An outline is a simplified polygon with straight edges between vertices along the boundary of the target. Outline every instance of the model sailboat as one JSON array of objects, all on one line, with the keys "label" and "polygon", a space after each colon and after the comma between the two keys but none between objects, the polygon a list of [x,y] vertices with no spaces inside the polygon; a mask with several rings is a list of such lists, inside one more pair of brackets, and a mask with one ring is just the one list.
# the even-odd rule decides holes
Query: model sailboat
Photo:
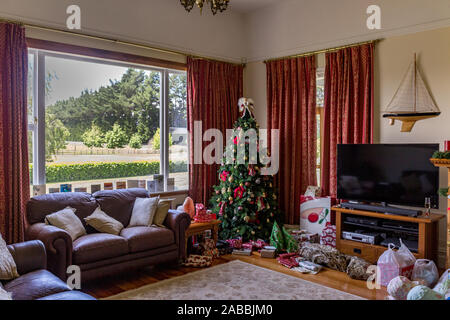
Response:
[{"label": "model sailboat", "polygon": [[387,107],[384,116],[382,117],[391,119],[391,125],[395,124],[395,120],[399,120],[402,121],[402,125],[401,132],[410,132],[417,121],[431,118],[439,116],[441,112],[435,103],[428,90],[421,76],[417,66],[416,55],[414,55],[414,62],[411,63],[407,72],[392,100]]}]

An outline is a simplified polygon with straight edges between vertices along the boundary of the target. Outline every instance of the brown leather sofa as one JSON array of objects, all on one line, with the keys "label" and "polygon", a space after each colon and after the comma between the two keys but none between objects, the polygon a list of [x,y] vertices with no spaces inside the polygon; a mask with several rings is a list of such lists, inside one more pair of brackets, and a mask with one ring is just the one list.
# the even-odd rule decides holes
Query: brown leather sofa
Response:
[{"label": "brown leather sofa", "polygon": [[[65,281],[67,267],[71,265],[78,265],[81,270],[81,282],[92,279],[121,272],[126,270],[168,262],[177,262],[185,257],[185,231],[189,226],[191,221],[188,214],[170,209],[164,224],[167,228],[142,226],[127,228],[130,220],[135,199],[148,197],[148,192],[144,189],[137,188],[96,192],[92,195],[87,193],[55,193],[38,196],[30,199],[27,204],[27,218],[29,226],[26,231],[26,238],[42,240],[47,250],[47,257],[48,269]],[[86,229],[87,234],[73,241],[66,231],[44,223],[45,216],[68,206],[73,207]],[[84,218],[89,216],[98,206],[109,215],[122,223],[125,227],[118,236],[98,232],[85,224]]]},{"label": "brown leather sofa", "polygon": [[95,300],[92,296],[70,289],[66,283],[45,269],[47,261],[45,247],[41,241],[30,241],[7,246],[15,261],[20,277],[8,282],[2,282],[4,289],[12,294],[13,300]]}]

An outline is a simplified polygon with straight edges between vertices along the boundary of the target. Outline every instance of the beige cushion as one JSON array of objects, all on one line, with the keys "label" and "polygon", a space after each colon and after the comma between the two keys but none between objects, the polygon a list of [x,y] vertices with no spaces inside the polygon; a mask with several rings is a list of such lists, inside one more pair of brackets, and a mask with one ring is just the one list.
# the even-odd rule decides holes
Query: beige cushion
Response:
[{"label": "beige cushion", "polygon": [[102,233],[106,233],[115,235],[119,235],[120,231],[124,228],[123,224],[108,215],[103,211],[102,211],[100,207],[96,207],[98,208],[89,216],[84,219],[88,225],[92,226],[93,228]]},{"label": "beige cushion", "polygon": [[3,239],[1,235],[0,236],[0,280],[11,280],[15,278],[19,277],[17,270],[16,264],[12,256],[7,247],[6,243]]},{"label": "beige cushion", "polygon": [[0,300],[12,300],[12,296],[11,293],[10,293],[3,289],[2,285],[0,283]]},{"label": "beige cushion", "polygon": [[163,224],[167,216],[168,212],[168,211],[170,208],[170,202],[164,201],[160,201],[153,220],[153,224],[160,227],[164,227],[164,225]]},{"label": "beige cushion", "polygon": [[52,225],[58,228],[65,230],[71,237],[73,241],[82,236],[86,234],[86,231],[79,218],[75,214],[75,208],[67,207],[64,209],[46,216],[45,220],[46,224]]},{"label": "beige cushion", "polygon": [[159,201],[159,197],[155,197],[153,198],[136,198],[133,209],[130,221],[128,227],[137,226],[150,226],[153,222],[154,216],[156,212],[158,205]]}]

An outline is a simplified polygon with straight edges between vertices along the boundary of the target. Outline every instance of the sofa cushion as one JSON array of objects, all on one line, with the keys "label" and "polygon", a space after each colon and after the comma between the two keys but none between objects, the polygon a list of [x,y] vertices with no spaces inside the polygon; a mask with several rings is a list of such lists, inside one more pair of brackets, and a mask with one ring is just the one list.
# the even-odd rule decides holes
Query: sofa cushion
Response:
[{"label": "sofa cushion", "polygon": [[45,223],[56,227],[65,230],[71,237],[73,241],[82,236],[86,234],[86,231],[81,221],[75,214],[76,209],[70,207],[66,207],[66,208],[57,212],[50,214],[45,217]]},{"label": "sofa cushion", "polygon": [[129,224],[133,208],[136,198],[148,198],[148,192],[146,189],[136,188],[131,189],[111,190],[107,190],[99,191],[93,194],[93,196],[102,210],[102,211],[107,212],[109,216],[120,222],[125,226]]},{"label": "sofa cushion", "polygon": [[63,209],[69,206],[76,209],[75,214],[80,220],[85,227],[84,218],[90,215],[98,206],[94,198],[89,193],[71,192],[65,193],[55,193],[38,196],[31,198],[27,203],[26,207],[27,217],[29,224],[34,224],[40,222],[44,222],[45,216]]},{"label": "sofa cushion", "polygon": [[123,228],[120,235],[128,241],[129,250],[131,253],[143,251],[162,247],[170,245],[175,243],[174,235],[172,231],[166,228],[156,227],[150,227],[139,226],[135,227]]},{"label": "sofa cushion", "polygon": [[44,297],[37,300],[96,300],[95,298],[87,294],[83,293],[82,292],[73,290],[74,291],[68,291],[62,292]]},{"label": "sofa cushion", "polygon": [[47,270],[38,270],[23,275],[9,282],[4,284],[5,290],[12,293],[13,300],[32,300],[44,297],[50,295],[70,290],[66,283],[65,283]]},{"label": "sofa cushion", "polygon": [[128,246],[126,238],[110,234],[102,233],[93,233],[81,237],[73,242],[73,264],[80,264],[89,263],[105,259],[124,255],[128,253]]}]

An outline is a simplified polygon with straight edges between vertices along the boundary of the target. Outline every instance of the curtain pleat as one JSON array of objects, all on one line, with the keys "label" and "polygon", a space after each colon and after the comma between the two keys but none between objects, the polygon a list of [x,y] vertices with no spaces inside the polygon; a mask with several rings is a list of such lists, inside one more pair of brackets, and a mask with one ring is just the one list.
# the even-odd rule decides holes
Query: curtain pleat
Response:
[{"label": "curtain pleat", "polygon": [[[239,113],[237,104],[239,99],[243,94],[243,66],[220,62],[193,58],[189,57],[187,63],[188,128],[190,145],[189,146],[189,196],[197,203],[202,203],[207,205],[212,191],[212,187],[218,182],[218,164],[208,165],[203,162],[200,164],[194,164],[194,137],[193,130],[195,121],[202,121],[202,137],[206,130],[213,128],[218,129],[223,133],[223,144],[225,147],[226,129],[232,129],[234,123],[238,117]],[[204,141],[202,150],[210,143]]]},{"label": "curtain pleat", "polygon": [[0,23],[0,151],[0,231],[7,243],[13,243],[23,241],[25,224],[25,205],[30,196],[30,190],[27,133],[27,83],[28,59],[24,28],[18,25],[6,23]]},{"label": "curtain pleat", "polygon": [[321,185],[324,195],[336,197],[337,189],[337,176],[337,144],[364,144],[373,143],[374,82],[374,44],[365,45],[348,48],[326,54],[324,105],[324,133],[322,139],[323,147],[321,169]]},{"label": "curtain pleat", "polygon": [[268,113],[269,145],[271,140],[271,129],[278,129],[280,139],[279,148],[279,171],[275,176],[274,182],[279,194],[278,200],[280,208],[284,215],[284,222],[290,224],[299,224],[300,218],[300,195],[304,193],[308,185],[316,185],[316,137],[316,63],[315,56],[273,61],[266,63],[267,73],[267,97]]}]

